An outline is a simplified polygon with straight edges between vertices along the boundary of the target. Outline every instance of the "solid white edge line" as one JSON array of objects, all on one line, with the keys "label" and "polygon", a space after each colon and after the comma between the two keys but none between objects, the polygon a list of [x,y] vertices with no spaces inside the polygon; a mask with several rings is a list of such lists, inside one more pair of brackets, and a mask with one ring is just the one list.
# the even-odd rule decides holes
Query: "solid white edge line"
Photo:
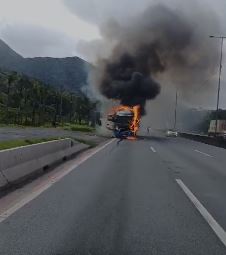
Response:
[{"label": "solid white edge line", "polygon": [[152,152],[156,153],[156,151],[151,145],[150,150],[151,148]]},{"label": "solid white edge line", "polygon": [[93,156],[102,150],[116,140],[117,139],[112,139],[112,140],[108,142],[100,147],[95,149],[90,153],[83,158],[77,163],[71,167],[69,168],[61,174],[57,175],[57,177],[52,179],[46,184],[41,187],[28,195],[17,203],[2,213],[0,215],[0,224],[10,216],[27,204],[40,195],[46,190],[52,186],[60,180],[65,176],[75,169],[80,165]]},{"label": "solid white edge line", "polygon": [[195,196],[183,182],[181,179],[176,179],[176,181],[181,188],[185,193],[190,200],[194,205],[199,212],[209,225],[224,245],[226,248],[226,233],[224,230],[217,222],[207,210],[199,201]]},{"label": "solid white edge line", "polygon": [[203,152],[196,149],[195,152],[199,153],[208,157],[214,157],[208,154]]}]

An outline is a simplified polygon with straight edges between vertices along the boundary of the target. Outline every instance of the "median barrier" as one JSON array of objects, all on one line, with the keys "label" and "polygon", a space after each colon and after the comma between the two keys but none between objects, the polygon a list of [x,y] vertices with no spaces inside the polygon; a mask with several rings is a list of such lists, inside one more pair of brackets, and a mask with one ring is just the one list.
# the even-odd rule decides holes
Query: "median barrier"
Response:
[{"label": "median barrier", "polygon": [[179,135],[182,137],[193,140],[201,142],[207,144],[219,147],[226,148],[226,142],[223,138],[219,137],[213,137],[206,135],[197,134],[193,133],[189,133],[179,132]]},{"label": "median barrier", "polygon": [[49,166],[75,154],[89,147],[88,145],[79,143],[68,138],[66,139],[58,140],[47,142],[31,145],[0,151],[0,188],[6,186],[16,183],[40,171]]},{"label": "median barrier", "polygon": [[8,185],[8,183],[6,179],[0,171],[0,190],[3,186],[4,187]]}]

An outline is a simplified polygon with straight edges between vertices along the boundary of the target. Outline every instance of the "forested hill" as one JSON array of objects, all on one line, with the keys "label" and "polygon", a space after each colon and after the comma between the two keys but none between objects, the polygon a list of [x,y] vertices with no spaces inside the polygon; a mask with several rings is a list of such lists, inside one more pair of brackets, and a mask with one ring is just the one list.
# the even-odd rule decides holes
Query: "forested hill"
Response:
[{"label": "forested hill", "polygon": [[91,102],[86,96],[79,93],[73,93],[67,90],[63,90],[48,86],[40,81],[29,78],[25,75],[21,75],[15,72],[7,72],[0,70],[0,123],[38,126],[48,124],[57,125],[57,123],[89,123],[91,114],[96,109],[96,102]]},{"label": "forested hill", "polygon": [[57,87],[62,88],[73,91],[80,91],[83,86],[87,84],[88,70],[92,68],[90,64],[83,60],[77,57],[59,58],[42,57],[36,58],[24,58],[13,50],[4,42],[0,39],[0,68],[6,70],[15,71],[40,80],[46,84],[50,84]]}]

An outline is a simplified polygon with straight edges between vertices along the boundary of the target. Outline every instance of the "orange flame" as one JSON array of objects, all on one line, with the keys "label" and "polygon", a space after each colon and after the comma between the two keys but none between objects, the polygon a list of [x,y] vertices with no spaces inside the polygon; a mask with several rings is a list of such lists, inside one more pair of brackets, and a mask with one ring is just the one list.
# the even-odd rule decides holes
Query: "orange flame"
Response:
[{"label": "orange flame", "polygon": [[131,108],[134,115],[130,128],[130,129],[134,134],[134,136],[136,136],[139,129],[140,123],[140,106],[138,105],[139,106],[135,106]]}]

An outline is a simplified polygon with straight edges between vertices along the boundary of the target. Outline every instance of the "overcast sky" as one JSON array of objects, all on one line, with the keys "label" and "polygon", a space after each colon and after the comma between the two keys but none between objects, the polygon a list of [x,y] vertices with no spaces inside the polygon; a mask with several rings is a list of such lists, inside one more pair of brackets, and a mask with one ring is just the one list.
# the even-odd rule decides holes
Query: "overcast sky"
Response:
[{"label": "overcast sky", "polygon": [[7,42],[12,48],[25,57],[42,56],[52,56],[59,57],[77,55],[76,45],[79,40],[92,40],[100,37],[97,26],[84,21],[71,12],[69,8],[60,0],[0,0],[0,38]]},{"label": "overcast sky", "polygon": [[[195,0],[144,0],[54,0],[0,0],[0,38],[7,42],[12,48],[25,57],[42,56],[51,56],[60,57],[78,55],[80,54],[79,50],[81,42],[98,41],[101,36],[99,30],[99,26],[107,20],[113,18],[120,20],[126,19],[143,10],[151,3],[155,3],[164,2],[172,6],[176,1],[178,9],[179,7]],[[210,4],[213,9],[222,17],[226,16],[226,0],[217,0],[215,1],[207,0],[200,1],[206,5]]]},{"label": "overcast sky", "polygon": [[[217,13],[220,18],[221,23],[223,24],[221,33],[226,35],[226,0],[198,0],[200,4],[196,9],[196,0],[103,0],[0,0],[0,38],[4,40],[7,44],[24,57],[47,56],[54,57],[79,56],[91,61],[94,55],[105,51],[106,47],[101,40],[101,25],[108,20],[113,18],[120,22],[130,18],[147,8],[150,3],[158,3],[163,2],[168,5],[177,7],[177,9],[184,8],[192,3],[197,12],[198,8],[202,9],[202,6],[208,6]],[[226,88],[223,88],[222,101],[226,101]],[[225,67],[222,75],[224,87],[226,87],[225,80]],[[91,45],[95,48],[91,48],[89,42],[96,42]],[[224,52],[226,48],[226,43],[225,41]]]}]

